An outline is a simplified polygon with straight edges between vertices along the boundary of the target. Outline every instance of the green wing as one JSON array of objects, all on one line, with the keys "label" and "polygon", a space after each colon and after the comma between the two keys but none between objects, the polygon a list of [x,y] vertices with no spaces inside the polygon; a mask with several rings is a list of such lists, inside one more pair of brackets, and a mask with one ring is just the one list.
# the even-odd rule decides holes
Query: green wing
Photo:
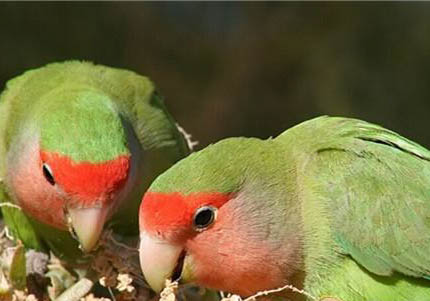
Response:
[{"label": "green wing", "polygon": [[39,235],[35,231],[33,226],[29,220],[23,212],[11,202],[2,183],[0,183],[0,202],[1,210],[5,224],[6,224],[11,235],[16,239],[21,240],[24,245],[29,248],[34,249],[41,251],[45,249],[40,239]]},{"label": "green wing", "polygon": [[324,141],[314,148],[314,157],[308,171],[313,173],[314,191],[323,201],[329,216],[333,236],[341,247],[343,252],[349,255],[368,270],[379,275],[390,275],[395,271],[415,277],[425,277],[430,275],[430,152],[417,144],[410,141],[393,132],[374,125],[356,120],[335,118],[320,119],[326,123],[329,130],[325,133]]}]

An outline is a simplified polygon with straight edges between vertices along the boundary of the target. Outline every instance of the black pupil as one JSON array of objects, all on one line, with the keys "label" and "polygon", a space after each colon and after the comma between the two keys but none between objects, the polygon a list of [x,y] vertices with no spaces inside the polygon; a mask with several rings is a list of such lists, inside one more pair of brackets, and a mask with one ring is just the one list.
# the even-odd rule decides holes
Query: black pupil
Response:
[{"label": "black pupil", "polygon": [[42,168],[43,170],[43,174],[47,181],[52,185],[56,184],[55,183],[55,182],[54,178],[49,169],[44,163]]},{"label": "black pupil", "polygon": [[207,226],[212,222],[214,218],[214,214],[213,209],[209,208],[202,208],[196,215],[194,221],[195,225],[199,228],[203,228]]}]

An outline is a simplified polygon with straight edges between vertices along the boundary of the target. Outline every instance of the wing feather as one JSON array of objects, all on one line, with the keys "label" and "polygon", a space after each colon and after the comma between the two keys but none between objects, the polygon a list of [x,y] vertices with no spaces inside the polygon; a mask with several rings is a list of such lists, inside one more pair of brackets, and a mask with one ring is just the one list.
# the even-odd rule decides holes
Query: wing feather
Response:
[{"label": "wing feather", "polygon": [[309,161],[307,170],[313,178],[316,193],[326,205],[331,215],[331,224],[334,236],[344,253],[349,255],[368,270],[379,275],[391,275],[394,271],[417,277],[430,276],[430,152],[421,146],[395,133],[375,125],[351,119],[326,118],[329,129],[323,143],[316,143],[313,159]]}]

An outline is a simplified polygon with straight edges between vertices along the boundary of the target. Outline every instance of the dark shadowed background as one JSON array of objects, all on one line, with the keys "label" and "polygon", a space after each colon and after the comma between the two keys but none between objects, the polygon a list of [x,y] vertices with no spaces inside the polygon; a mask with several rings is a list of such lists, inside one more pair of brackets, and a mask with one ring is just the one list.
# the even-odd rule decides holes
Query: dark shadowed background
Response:
[{"label": "dark shadowed background", "polygon": [[408,137],[430,147],[430,3],[215,3],[122,3],[118,2],[72,3],[16,3],[0,3],[0,84],[28,69],[38,67],[50,62],[71,59],[83,59],[102,64],[130,69],[150,77],[164,96],[168,107],[180,124],[200,142],[199,148],[228,136],[274,136],[296,123],[322,114],[349,116],[371,121],[395,130]]}]

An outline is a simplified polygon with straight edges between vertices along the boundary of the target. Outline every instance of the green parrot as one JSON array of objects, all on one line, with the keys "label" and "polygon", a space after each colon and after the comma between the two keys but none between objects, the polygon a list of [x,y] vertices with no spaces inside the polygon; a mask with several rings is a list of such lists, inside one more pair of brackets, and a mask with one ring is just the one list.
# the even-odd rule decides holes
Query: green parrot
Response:
[{"label": "green parrot", "polygon": [[162,289],[167,278],[245,296],[290,285],[276,296],[290,300],[393,301],[430,301],[430,151],[390,130],[360,120],[332,117],[320,117],[295,126],[273,139],[263,140],[255,138],[232,138],[221,141],[183,159],[156,179],[145,194],[140,209],[140,262],[145,277],[155,292]]},{"label": "green parrot", "polygon": [[4,92],[0,95],[0,193],[3,216],[13,235],[21,240],[25,246],[39,250],[49,248],[62,259],[78,259],[83,255],[78,247],[87,253],[94,248],[106,223],[123,234],[138,234],[138,208],[143,193],[155,177],[189,152],[188,146],[149,79],[130,71],[93,64],[89,62],[70,61],[61,63],[53,63],[41,68],[29,71],[9,81]]}]

